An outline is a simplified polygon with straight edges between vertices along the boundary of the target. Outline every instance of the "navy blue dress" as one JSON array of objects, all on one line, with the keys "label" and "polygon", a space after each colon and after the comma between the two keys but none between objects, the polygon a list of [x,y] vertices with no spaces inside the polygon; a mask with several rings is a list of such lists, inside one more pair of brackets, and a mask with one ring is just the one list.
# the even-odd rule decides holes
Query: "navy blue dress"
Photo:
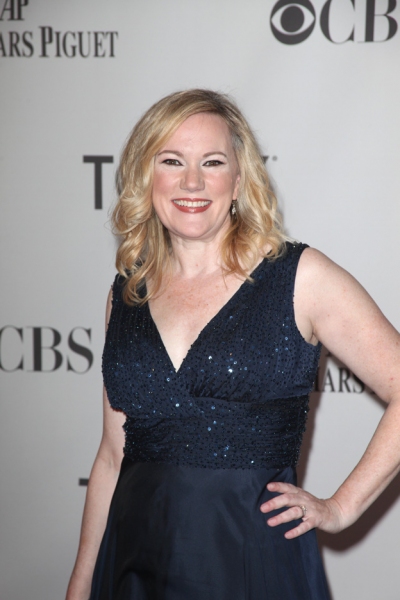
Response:
[{"label": "navy blue dress", "polygon": [[90,600],[329,600],[329,594],[314,530],[293,540],[286,540],[283,534],[297,522],[270,528],[258,507],[274,495],[265,488],[269,481],[283,481],[296,484],[296,468],[308,407],[308,396],[313,386],[320,350],[303,339],[295,324],[293,306],[294,283],[298,261],[305,245],[287,244],[285,255],[274,261],[264,259],[252,274],[253,283],[246,281],[205,327],[191,347],[179,370],[175,371],[147,305],[130,307],[122,301],[122,280],[118,275],[113,285],[113,303],[103,357],[104,380],[111,406],[126,413],[124,457],[95,569]]}]

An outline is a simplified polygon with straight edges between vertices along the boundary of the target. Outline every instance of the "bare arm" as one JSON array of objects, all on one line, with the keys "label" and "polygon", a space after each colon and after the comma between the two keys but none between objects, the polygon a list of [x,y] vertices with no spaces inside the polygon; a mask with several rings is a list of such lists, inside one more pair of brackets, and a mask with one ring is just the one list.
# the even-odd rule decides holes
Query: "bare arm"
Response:
[{"label": "bare arm", "polygon": [[[112,409],[109,403],[105,390],[103,396],[103,433],[100,445],[91,473],[88,486],[82,523],[79,547],[76,562],[69,583],[66,600],[89,600],[93,571],[99,548],[106,524],[110,503],[118,477],[123,454],[124,436],[122,426],[125,420],[125,415]],[[111,291],[107,303],[107,324],[111,308]]]},{"label": "bare arm", "polygon": [[319,340],[336,356],[341,360],[382,399],[387,402],[388,406],[361,460],[346,480],[329,500],[320,500],[293,485],[277,483],[269,484],[268,490],[282,493],[260,507],[264,513],[277,508],[288,507],[283,513],[268,520],[269,525],[274,526],[302,517],[300,506],[307,506],[307,514],[300,525],[285,534],[287,538],[293,538],[315,527],[331,532],[337,532],[352,524],[372,503],[400,470],[400,337],[359,283],[345,271],[316,250],[309,249],[304,252],[300,261],[296,283],[295,301],[296,319],[300,330],[308,342]]}]

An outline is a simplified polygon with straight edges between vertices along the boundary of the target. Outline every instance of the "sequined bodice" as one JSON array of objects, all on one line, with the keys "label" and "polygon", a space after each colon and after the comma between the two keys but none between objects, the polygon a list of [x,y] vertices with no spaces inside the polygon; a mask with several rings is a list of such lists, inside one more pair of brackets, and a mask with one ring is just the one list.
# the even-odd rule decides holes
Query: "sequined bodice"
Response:
[{"label": "sequined bodice", "polygon": [[302,338],[294,320],[293,297],[295,276],[299,257],[306,246],[302,244],[287,244],[286,254],[274,261],[264,259],[252,273],[253,283],[246,281],[202,331],[191,347],[179,370],[175,371],[147,305],[128,307],[121,297],[123,281],[118,275],[113,283],[113,303],[103,357],[103,373],[109,400],[113,408],[123,411],[127,416],[125,454],[134,460],[216,468],[284,467],[296,464],[308,409],[308,396],[312,387],[319,359],[320,347],[309,344]]}]

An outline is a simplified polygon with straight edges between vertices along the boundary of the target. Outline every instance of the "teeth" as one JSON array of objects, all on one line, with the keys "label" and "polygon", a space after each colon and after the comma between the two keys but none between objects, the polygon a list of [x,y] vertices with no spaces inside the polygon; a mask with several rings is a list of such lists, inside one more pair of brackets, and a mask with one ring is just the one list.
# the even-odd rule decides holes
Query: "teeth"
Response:
[{"label": "teeth", "polygon": [[174,203],[178,205],[178,206],[193,207],[202,207],[206,206],[211,203],[209,202],[211,201],[196,201],[178,200],[174,200]]}]

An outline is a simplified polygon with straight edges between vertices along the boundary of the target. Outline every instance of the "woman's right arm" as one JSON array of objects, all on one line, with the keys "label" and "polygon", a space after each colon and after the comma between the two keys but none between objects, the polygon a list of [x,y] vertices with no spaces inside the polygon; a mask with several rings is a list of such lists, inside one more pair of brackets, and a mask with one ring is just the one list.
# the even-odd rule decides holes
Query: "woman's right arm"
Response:
[{"label": "woman's right arm", "polygon": [[[125,415],[111,408],[105,390],[103,396],[103,433],[100,445],[90,476],[83,515],[79,547],[76,562],[72,573],[67,592],[66,600],[89,600],[93,572],[99,548],[106,524],[110,503],[117,481],[123,456],[124,434],[122,427],[125,421]],[[111,308],[111,291],[107,303],[107,324]]]}]

